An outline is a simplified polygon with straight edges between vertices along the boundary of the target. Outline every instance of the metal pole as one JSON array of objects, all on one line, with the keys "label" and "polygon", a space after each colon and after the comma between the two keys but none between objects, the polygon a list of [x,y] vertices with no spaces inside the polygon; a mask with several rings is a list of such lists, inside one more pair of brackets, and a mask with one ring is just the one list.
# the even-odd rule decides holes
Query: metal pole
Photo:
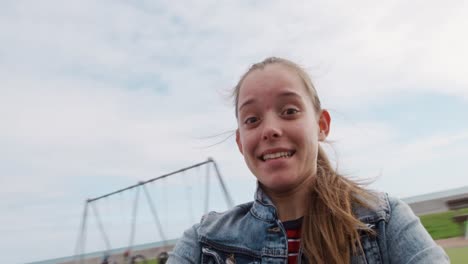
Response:
[{"label": "metal pole", "polygon": [[[83,218],[81,225],[81,232],[78,237],[78,241],[76,249],[76,256],[80,255],[80,264],[84,264],[84,256],[86,240],[87,215],[88,213],[88,204],[115,194],[121,193],[127,190],[139,187],[151,182],[166,178],[166,177],[189,170],[193,168],[208,164],[211,162],[213,163],[221,186],[223,190],[225,198],[229,208],[232,208],[234,205],[233,201],[225,185],[216,163],[212,158],[208,158],[208,160],[203,162],[198,163],[160,176],[149,180],[140,182],[137,184],[124,188],[118,190],[95,198],[87,199],[85,203]],[[137,205],[139,194],[139,189],[137,189],[133,210],[133,223],[131,233],[129,250],[132,248],[134,240],[137,209]],[[206,193],[205,210],[207,210],[209,194]],[[105,234],[104,235],[107,246],[110,246],[109,240]],[[209,191],[209,186],[208,188],[209,180],[208,174],[207,177],[207,191]],[[162,237],[165,237],[162,231],[162,227],[160,227],[160,232]],[[101,227],[101,232],[103,232],[103,228]],[[102,227],[102,224],[98,224]],[[95,213],[97,216],[97,211]]]},{"label": "metal pole", "polygon": [[158,180],[165,178],[174,174],[176,174],[205,164],[213,161],[210,157],[207,161],[195,164],[191,166],[183,168],[161,176],[145,181],[139,182],[139,183],[113,192],[94,198],[88,200],[89,202],[93,202],[106,197],[137,187],[143,184],[145,184]]},{"label": "metal pole", "polygon": [[152,213],[156,223],[157,227],[161,237],[164,242],[165,246],[166,244],[166,240],[167,240],[164,234],[164,232],[160,221],[155,208],[155,205],[154,205],[150,195],[145,185],[142,185],[143,189]]},{"label": "metal pole", "polygon": [[204,213],[206,214],[208,213],[209,205],[209,193],[210,187],[209,189],[210,181],[210,166],[209,162],[206,166],[206,173],[205,196],[205,208]]},{"label": "metal pole", "polygon": [[211,157],[207,160],[213,162],[219,181],[224,193],[225,197],[227,203],[229,208],[232,208],[234,205],[233,201],[225,185],[219,170],[215,161],[211,158]]},{"label": "metal pole", "polygon": [[83,264],[84,258],[84,250],[86,239],[86,224],[87,218],[88,204],[88,200],[85,201],[85,202],[83,214],[80,231],[78,237],[77,245],[75,249],[75,264],[77,260],[76,256],[77,257],[78,255],[79,259],[79,263]]},{"label": "metal pole", "polygon": [[100,230],[107,248],[108,253],[110,251],[112,247],[111,246],[110,241],[105,231],[99,214],[94,203],[92,204],[91,205],[91,209],[92,207],[95,216],[98,227],[99,231]]},{"label": "metal pole", "polygon": [[[128,251],[130,252],[133,245],[135,233],[136,219],[137,214],[138,204],[139,193],[140,189],[136,189],[136,193],[134,202],[132,220],[132,225],[130,238]],[[137,185],[140,186],[140,184]]]}]

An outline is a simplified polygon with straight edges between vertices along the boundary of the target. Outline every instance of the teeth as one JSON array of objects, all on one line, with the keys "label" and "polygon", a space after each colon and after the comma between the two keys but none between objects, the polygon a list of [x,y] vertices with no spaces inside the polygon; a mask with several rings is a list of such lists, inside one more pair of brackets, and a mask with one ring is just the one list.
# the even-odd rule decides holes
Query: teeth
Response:
[{"label": "teeth", "polygon": [[279,152],[275,153],[267,154],[263,155],[263,160],[274,159],[282,157],[289,157],[291,156],[291,152]]}]

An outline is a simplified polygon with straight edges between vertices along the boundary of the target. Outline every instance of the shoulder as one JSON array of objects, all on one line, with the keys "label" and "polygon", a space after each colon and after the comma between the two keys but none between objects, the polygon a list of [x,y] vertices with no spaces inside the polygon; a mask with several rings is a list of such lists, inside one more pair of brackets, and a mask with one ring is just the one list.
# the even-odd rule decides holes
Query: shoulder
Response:
[{"label": "shoulder", "polygon": [[242,204],[238,205],[224,212],[210,212],[202,217],[201,221],[198,227],[200,233],[207,233],[213,230],[218,230],[234,226],[243,220],[249,213],[252,206],[253,202],[249,202]]},{"label": "shoulder", "polygon": [[403,221],[420,220],[413,212],[409,205],[397,197],[391,196],[386,193],[382,192],[373,192],[371,198],[363,202],[369,206],[364,206],[358,205],[353,208],[354,212],[358,219],[365,223],[372,224],[383,220],[386,224],[391,224],[396,226]]},{"label": "shoulder", "polygon": [[222,212],[220,212],[212,211],[204,215],[201,220],[201,224],[208,224],[229,218],[235,218],[243,215],[249,212],[252,206],[253,202],[247,202],[249,203],[240,204],[226,211]]},{"label": "shoulder", "polygon": [[395,263],[449,263],[446,255],[443,249],[437,245],[420,221],[419,217],[415,215],[409,205],[400,199],[391,196],[387,196],[389,205],[389,217],[387,221],[384,234],[387,254],[390,260]]},{"label": "shoulder", "polygon": [[[356,206],[354,209],[356,216],[364,223],[373,228],[376,232],[379,249],[385,262],[396,263],[449,263],[446,255],[443,250],[433,240],[421,223],[418,217],[414,214],[409,206],[402,200],[384,193],[373,193],[372,199],[363,201],[370,206]],[[370,243],[375,239],[368,239],[369,241],[363,243]]]},{"label": "shoulder", "polygon": [[227,232],[233,224],[237,223],[240,219],[248,213],[252,205],[252,202],[239,205],[225,212],[220,213],[216,212],[210,212],[202,217],[201,221],[185,231],[183,235],[178,241],[170,254],[169,263],[199,263],[202,250],[200,243],[205,243],[210,240],[214,240],[226,237]]},{"label": "shoulder", "polygon": [[379,221],[383,221],[388,222],[390,218],[391,212],[391,204],[389,196],[385,193],[381,192],[371,192],[370,198],[363,200],[361,199],[363,203],[368,206],[359,205],[355,205],[353,208],[354,213],[359,220],[367,224],[373,224]]},{"label": "shoulder", "polygon": [[416,219],[420,220],[419,219],[413,212],[409,205],[400,199],[389,195],[388,199],[390,207],[390,221],[395,222],[402,218],[407,218],[412,219],[412,218]]},{"label": "shoulder", "polygon": [[397,197],[391,196],[386,193],[382,192],[372,192],[372,199],[364,201],[369,206],[358,206],[360,205],[354,207],[354,212],[359,219],[364,222],[367,223],[377,222],[381,220],[388,222],[397,218],[406,216],[409,217],[416,217],[413,213],[410,207],[403,201]]}]

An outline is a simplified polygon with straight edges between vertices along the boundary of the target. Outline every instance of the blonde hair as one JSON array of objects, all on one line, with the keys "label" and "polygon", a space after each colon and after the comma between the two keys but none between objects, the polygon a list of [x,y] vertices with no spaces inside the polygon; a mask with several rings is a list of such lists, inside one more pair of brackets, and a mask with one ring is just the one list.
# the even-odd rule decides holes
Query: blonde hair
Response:
[{"label": "blonde hair", "polygon": [[[333,168],[324,150],[319,146],[318,151],[316,176],[311,187],[309,203],[303,219],[301,241],[301,246],[306,257],[312,263],[349,263],[351,255],[359,254],[362,250],[360,239],[360,230],[372,234],[374,233],[353,214],[353,206],[358,206],[370,207],[370,203],[374,198],[371,192],[365,189],[355,182],[337,173]],[[238,115],[238,99],[241,86],[245,78],[253,71],[264,69],[267,65],[278,64],[285,66],[297,73],[306,88],[317,114],[322,112],[322,107],[316,90],[309,76],[303,68],[290,60],[274,57],[270,57],[258,63],[253,64],[243,76],[235,87],[232,94],[235,105],[236,119]]]}]

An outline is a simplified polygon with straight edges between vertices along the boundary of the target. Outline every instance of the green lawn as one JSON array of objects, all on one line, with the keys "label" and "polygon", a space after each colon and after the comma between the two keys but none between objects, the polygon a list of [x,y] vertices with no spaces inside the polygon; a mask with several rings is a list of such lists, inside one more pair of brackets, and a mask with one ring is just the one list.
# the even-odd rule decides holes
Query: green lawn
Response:
[{"label": "green lawn", "polygon": [[445,250],[449,256],[450,259],[452,264],[464,264],[468,263],[468,247],[465,247],[461,248],[451,248],[445,249]]},{"label": "green lawn", "polygon": [[[464,214],[468,213],[468,209],[464,209],[460,210],[420,216],[421,221],[424,226],[435,240],[461,236],[465,233],[463,227],[458,224],[453,222],[452,217],[458,214]],[[448,254],[452,264],[464,264],[468,263],[468,247],[462,247],[458,248],[446,248],[445,250]]]},{"label": "green lawn", "polygon": [[462,227],[458,224],[454,223],[452,219],[454,215],[468,213],[468,209],[461,209],[463,210],[454,211],[420,216],[421,221],[424,226],[435,240],[440,239],[462,236],[464,231]]}]

